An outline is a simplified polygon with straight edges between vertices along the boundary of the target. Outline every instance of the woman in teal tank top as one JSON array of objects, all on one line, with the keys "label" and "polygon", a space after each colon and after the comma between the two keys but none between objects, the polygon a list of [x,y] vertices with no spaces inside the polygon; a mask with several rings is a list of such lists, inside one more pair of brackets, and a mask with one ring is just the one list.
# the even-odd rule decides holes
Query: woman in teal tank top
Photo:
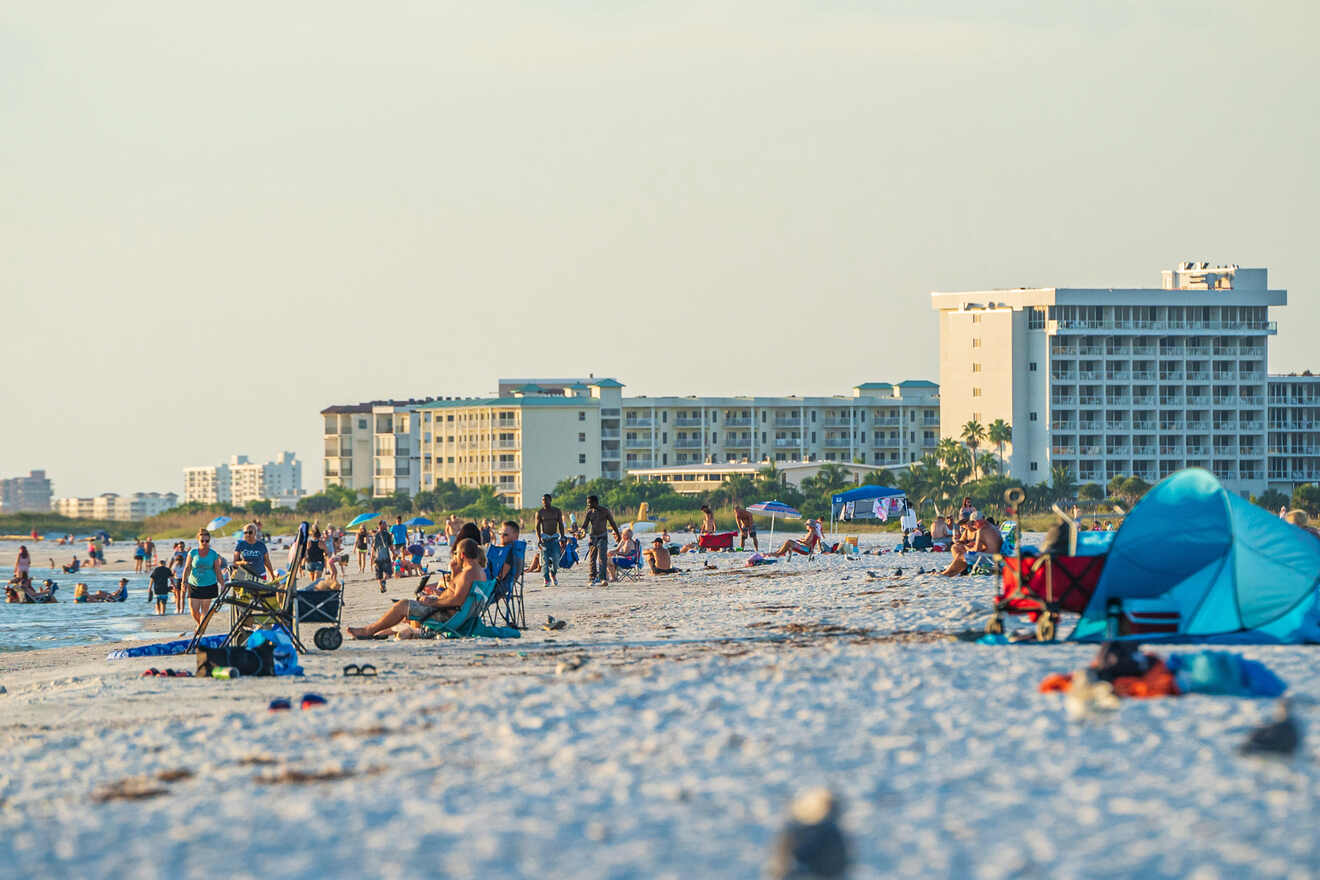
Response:
[{"label": "woman in teal tank top", "polygon": [[198,531],[199,548],[188,551],[182,580],[188,587],[190,602],[190,613],[199,626],[208,611],[212,601],[217,598],[219,589],[224,583],[221,556],[210,547],[211,535],[205,528]]}]

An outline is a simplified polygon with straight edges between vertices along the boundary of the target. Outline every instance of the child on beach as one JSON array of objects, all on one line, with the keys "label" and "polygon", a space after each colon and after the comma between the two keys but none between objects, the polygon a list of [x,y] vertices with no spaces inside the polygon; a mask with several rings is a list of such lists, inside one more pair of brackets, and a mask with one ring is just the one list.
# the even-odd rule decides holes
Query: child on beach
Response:
[{"label": "child on beach", "polygon": [[167,601],[172,592],[172,584],[174,580],[174,572],[161,561],[151,570],[149,577],[151,588],[148,592],[149,600],[154,598],[155,606],[155,613],[160,616],[165,616]]}]

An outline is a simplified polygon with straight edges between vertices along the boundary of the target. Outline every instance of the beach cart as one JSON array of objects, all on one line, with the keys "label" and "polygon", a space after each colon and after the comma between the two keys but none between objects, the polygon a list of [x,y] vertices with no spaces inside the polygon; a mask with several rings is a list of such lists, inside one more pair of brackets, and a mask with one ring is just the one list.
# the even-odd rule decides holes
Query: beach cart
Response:
[{"label": "beach cart", "polygon": [[1085,556],[1066,556],[1022,554],[1002,559],[1000,588],[994,602],[994,610],[985,627],[988,634],[1004,633],[1004,614],[1024,615],[1036,625],[1037,638],[1042,642],[1054,639],[1062,612],[1080,613],[1084,611],[1099,581],[1106,559],[1105,555]]},{"label": "beach cart", "polygon": [[738,533],[734,531],[728,531],[726,532],[708,533],[700,536],[698,542],[699,548],[703,550],[731,550],[733,546],[733,540]]}]

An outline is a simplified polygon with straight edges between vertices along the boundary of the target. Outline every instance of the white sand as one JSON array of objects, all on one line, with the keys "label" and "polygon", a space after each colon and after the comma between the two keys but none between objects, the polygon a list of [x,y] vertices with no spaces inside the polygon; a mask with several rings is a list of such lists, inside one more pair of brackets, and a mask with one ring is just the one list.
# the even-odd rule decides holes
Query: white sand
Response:
[{"label": "white sand", "polygon": [[[192,666],[189,657],[105,662],[106,646],[0,655],[0,876],[239,877],[399,876],[750,877],[758,875],[793,794],[822,783],[842,793],[860,877],[1311,876],[1320,871],[1312,837],[1320,782],[1311,748],[1287,763],[1241,758],[1234,750],[1246,730],[1270,714],[1269,702],[1196,696],[1125,704],[1112,718],[1085,723],[1066,721],[1060,698],[1036,693],[1042,675],[1084,665],[1094,649],[1069,645],[988,647],[949,640],[940,634],[982,624],[992,598],[992,579],[912,576],[913,568],[947,561],[945,556],[829,558],[742,570],[743,556],[711,554],[721,570],[589,590],[578,567],[547,591],[529,574],[528,618],[565,617],[571,628],[553,635],[535,629],[516,641],[347,642],[340,651],[305,655],[305,679],[250,679],[231,682],[139,678],[147,666]],[[1320,693],[1313,648],[1244,648],[1290,682],[1306,719]],[[386,605],[372,582],[354,581],[348,592],[348,623],[369,623]],[[330,704],[314,712],[267,713],[270,698],[324,694]],[[92,800],[127,779],[163,792],[144,800]],[[350,773],[337,781],[272,782],[288,771]],[[368,660],[383,670],[375,679],[343,679],[342,665]],[[904,577],[870,580],[866,569],[887,574],[901,565]],[[156,777],[181,768],[194,774],[170,783]],[[580,655],[582,668],[556,674],[558,665]],[[410,595],[405,581],[390,596]]]}]

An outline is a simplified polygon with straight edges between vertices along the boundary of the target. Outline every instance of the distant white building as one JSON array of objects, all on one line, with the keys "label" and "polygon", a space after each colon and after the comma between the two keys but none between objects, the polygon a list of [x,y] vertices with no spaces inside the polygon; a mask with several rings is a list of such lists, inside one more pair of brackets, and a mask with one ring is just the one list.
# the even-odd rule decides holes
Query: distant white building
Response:
[{"label": "distant white building", "polygon": [[116,493],[107,493],[94,497],[85,498],[71,497],[56,499],[54,506],[56,512],[69,518],[103,519],[122,521],[140,521],[178,506],[178,497],[175,493],[139,492],[128,496],[121,496]]},{"label": "distant white building", "polygon": [[260,500],[269,500],[279,506],[292,506],[302,494],[302,477],[301,464],[293,452],[284,451],[279,460],[263,463],[252,462],[247,455],[233,455],[228,464],[184,468],[185,502],[246,504]]},{"label": "distant white building", "polygon": [[[753,477],[769,463],[736,463],[716,464],[712,463],[629,469],[627,475],[643,481],[668,483],[677,494],[697,494],[718,489],[726,479],[736,476]],[[851,482],[860,483],[868,474],[887,469],[882,465],[817,460],[777,462],[774,467],[783,486],[799,487],[804,479],[816,476],[825,465],[832,464],[843,469]],[[896,470],[908,465],[895,465]]]},{"label": "distant white building", "polygon": [[47,478],[45,470],[31,470],[28,476],[0,479],[0,512],[9,513],[23,511],[43,512],[51,510],[51,481]]}]

